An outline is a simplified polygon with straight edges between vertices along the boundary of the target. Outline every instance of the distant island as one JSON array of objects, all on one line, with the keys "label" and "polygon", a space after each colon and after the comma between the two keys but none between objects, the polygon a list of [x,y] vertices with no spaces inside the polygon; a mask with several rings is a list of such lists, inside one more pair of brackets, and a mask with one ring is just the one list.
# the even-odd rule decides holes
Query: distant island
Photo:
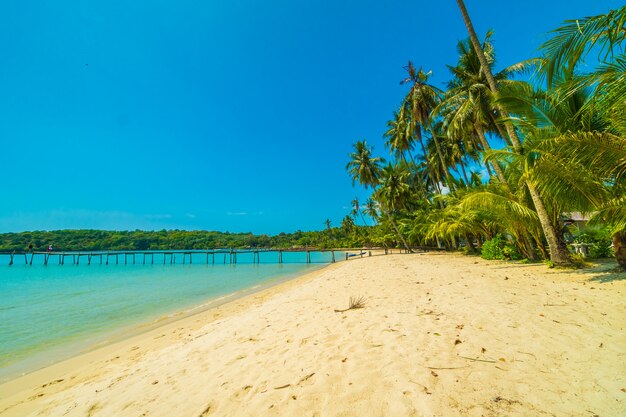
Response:
[{"label": "distant island", "polygon": [[39,231],[0,234],[0,252],[23,251],[46,251],[51,244],[55,251],[146,250],[212,249],[219,248],[282,248],[312,246],[320,248],[343,247],[359,247],[373,244],[365,226],[357,226],[350,222],[344,222],[341,227],[328,228],[322,231],[298,231],[291,233],[282,233],[272,236],[266,234],[256,235],[252,233],[235,233],[212,231],[196,231],[176,230],[142,231],[69,230]]}]

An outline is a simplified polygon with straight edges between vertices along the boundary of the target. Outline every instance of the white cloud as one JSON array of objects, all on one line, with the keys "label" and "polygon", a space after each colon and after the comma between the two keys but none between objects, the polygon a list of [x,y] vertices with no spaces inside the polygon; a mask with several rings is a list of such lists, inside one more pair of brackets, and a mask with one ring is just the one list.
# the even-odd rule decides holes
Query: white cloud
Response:
[{"label": "white cloud", "polygon": [[244,216],[249,214],[246,212],[230,212],[230,211],[226,213],[228,216]]}]

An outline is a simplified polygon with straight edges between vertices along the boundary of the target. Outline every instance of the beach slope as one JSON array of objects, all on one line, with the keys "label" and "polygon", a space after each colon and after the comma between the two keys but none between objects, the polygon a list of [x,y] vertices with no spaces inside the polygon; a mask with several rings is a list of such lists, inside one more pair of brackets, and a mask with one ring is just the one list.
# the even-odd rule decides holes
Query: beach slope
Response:
[{"label": "beach slope", "polygon": [[[514,264],[448,254],[382,255],[345,262],[192,316],[0,386],[0,416],[363,416],[620,416],[626,414],[626,274],[611,273],[607,263],[582,271],[549,270],[545,265]],[[364,308],[347,310],[350,297],[365,297]]]}]

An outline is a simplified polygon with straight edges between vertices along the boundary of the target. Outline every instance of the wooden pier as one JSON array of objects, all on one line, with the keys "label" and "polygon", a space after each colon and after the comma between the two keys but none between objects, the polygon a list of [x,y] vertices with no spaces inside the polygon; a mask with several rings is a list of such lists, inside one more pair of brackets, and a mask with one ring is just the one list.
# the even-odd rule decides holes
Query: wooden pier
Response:
[{"label": "wooden pier", "polygon": [[[15,251],[9,252],[0,252],[0,255],[9,256],[9,266],[20,263],[23,258],[25,265],[32,265],[35,259],[42,259],[44,267],[55,261],[59,265],[64,265],[70,261],[72,265],[78,265],[82,262],[88,265],[95,263],[107,265],[113,264],[118,265],[123,262],[124,265],[133,264],[155,264],[155,254],[165,264],[187,263],[192,264],[195,255],[197,260],[200,256],[207,265],[216,263],[231,264],[237,264],[238,256],[252,253],[252,264],[261,264],[261,254],[276,254],[276,260],[278,264],[283,264],[283,253],[303,253],[302,261],[291,261],[291,263],[311,263],[311,253],[330,253],[331,257],[329,263],[336,262],[336,252],[344,252],[344,250],[328,250],[309,248],[301,248],[299,249],[252,249],[176,250],[132,251],[77,251],[19,252]],[[363,257],[364,251],[359,255]]]}]

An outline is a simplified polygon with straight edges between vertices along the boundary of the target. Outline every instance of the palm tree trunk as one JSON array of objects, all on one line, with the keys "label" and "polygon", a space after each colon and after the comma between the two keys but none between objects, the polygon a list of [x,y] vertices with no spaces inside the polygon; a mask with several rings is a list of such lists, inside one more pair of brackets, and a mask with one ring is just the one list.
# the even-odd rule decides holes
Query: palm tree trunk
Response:
[{"label": "palm tree trunk", "polygon": [[543,259],[547,259],[549,258],[549,254],[546,249],[545,246],[544,241],[543,243],[541,232],[538,231],[532,234],[533,241],[534,241],[536,246],[539,250]]},{"label": "palm tree trunk", "polygon": [[459,164],[461,168],[464,180],[465,180],[466,186],[469,186],[469,180],[462,158],[459,160]]},{"label": "palm tree trunk", "polygon": [[[477,123],[474,126],[484,150],[487,151],[491,150],[491,146],[489,144],[483,131]],[[508,188],[510,187],[503,173],[502,169],[496,161],[491,164],[496,173],[497,176],[500,182]]]},{"label": "palm tree trunk", "polygon": [[511,141],[509,137],[502,130],[501,125],[497,122],[495,117],[491,111],[489,115],[492,122],[498,133],[502,139],[506,142],[507,146],[512,146]]},{"label": "palm tree trunk", "polygon": [[400,232],[391,214],[387,213],[388,218],[390,222],[396,233],[402,242],[405,248],[409,253],[413,253],[413,252],[410,248],[404,237]]},{"label": "palm tree trunk", "polygon": [[[427,183],[422,183],[424,182],[419,181],[419,184],[415,187],[417,191],[419,191],[424,195],[422,196],[426,197],[428,193],[427,187]],[[412,162],[414,167],[417,167],[417,163],[413,155],[409,149],[407,152]]]},{"label": "palm tree trunk", "polygon": [[490,178],[494,176],[491,166],[489,163],[485,163],[485,167],[487,171]]},{"label": "palm tree trunk", "polygon": [[615,257],[618,263],[623,270],[626,270],[626,231],[621,231],[613,234],[612,239],[613,244],[615,253]]},{"label": "palm tree trunk", "polygon": [[538,257],[529,232],[525,228],[521,228],[514,231],[515,237],[518,242],[518,247],[522,253],[524,257],[530,260],[535,261],[539,258]]},{"label": "palm tree trunk", "polygon": [[442,165],[442,169],[444,170],[444,173],[448,187],[452,192],[454,183],[451,179],[450,173],[447,168],[447,165],[443,156],[440,145],[434,130],[429,122],[428,128],[432,136],[438,156]]},{"label": "palm tree trunk", "polygon": [[572,261],[569,252],[559,237],[555,227],[552,222],[545,206],[538,192],[534,186],[527,182],[526,184],[534,204],[549,247],[551,261],[556,265],[562,266],[571,265]]},{"label": "palm tree trunk", "polygon": [[[462,14],[464,22],[469,33],[471,42],[475,50],[490,89],[495,95],[497,92],[497,85],[479,40],[477,36],[463,0],[457,0],[457,3]],[[521,143],[513,127],[509,123],[505,123],[505,127],[513,145],[516,151],[522,154],[522,148]],[[496,108],[502,116],[507,115],[498,104]]]},{"label": "palm tree trunk", "polygon": [[418,138],[426,164],[428,170],[430,174],[433,179],[433,182],[435,190],[438,194],[442,194],[438,184],[438,180],[433,170],[428,158],[428,154],[424,145],[422,137],[420,132],[420,134],[416,135]]}]

